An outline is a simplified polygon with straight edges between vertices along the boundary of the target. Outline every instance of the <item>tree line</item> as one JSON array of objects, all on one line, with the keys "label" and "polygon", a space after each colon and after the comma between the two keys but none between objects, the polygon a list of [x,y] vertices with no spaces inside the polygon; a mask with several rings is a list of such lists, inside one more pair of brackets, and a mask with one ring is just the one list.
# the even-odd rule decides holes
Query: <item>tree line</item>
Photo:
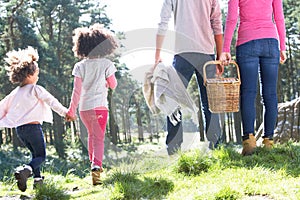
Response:
[{"label": "tree line", "polygon": [[[50,1],[44,0],[0,0],[1,5],[0,12],[0,99],[4,98],[15,86],[10,83],[6,74],[4,59],[6,52],[15,49],[31,46],[38,49],[39,55],[40,77],[39,82],[64,105],[68,106],[71,96],[73,85],[73,78],[71,74],[74,64],[78,61],[74,56],[72,50],[72,35],[75,28],[82,26],[88,26],[95,23],[102,23],[106,28],[111,29],[112,22],[101,1],[73,0],[54,0]],[[118,70],[116,74],[119,84],[115,91],[109,91],[109,120],[107,128],[107,138],[114,144],[132,143],[136,134],[138,142],[144,142],[146,139],[152,141],[159,138],[164,130],[165,115],[152,116],[144,100],[141,84],[132,78],[128,68],[125,64],[120,62],[120,54],[116,54],[111,57]],[[300,3],[296,0],[284,0],[284,11],[286,20],[287,34],[288,61],[280,67],[278,86],[278,96],[280,102],[288,101],[299,97],[300,55],[299,45],[300,41],[299,31],[300,27]],[[84,132],[79,119],[74,123],[66,122],[54,112],[54,124],[43,124],[47,143],[54,145],[60,157],[66,157],[66,146],[70,140],[76,140],[81,142],[78,132]],[[224,141],[240,141],[241,127],[239,113],[228,113],[225,118],[226,122],[224,128]],[[13,129],[1,129],[0,134],[0,145],[12,143],[16,149],[20,144]],[[188,89],[196,103],[199,104],[196,81],[192,81]],[[258,94],[257,101],[257,129],[262,121],[262,110],[261,99]],[[197,129],[201,136],[201,140],[204,140],[204,130],[200,111],[199,114],[199,125]],[[125,32],[113,30],[121,42],[126,36]],[[226,8],[223,8],[223,15],[224,23],[226,16]]]}]

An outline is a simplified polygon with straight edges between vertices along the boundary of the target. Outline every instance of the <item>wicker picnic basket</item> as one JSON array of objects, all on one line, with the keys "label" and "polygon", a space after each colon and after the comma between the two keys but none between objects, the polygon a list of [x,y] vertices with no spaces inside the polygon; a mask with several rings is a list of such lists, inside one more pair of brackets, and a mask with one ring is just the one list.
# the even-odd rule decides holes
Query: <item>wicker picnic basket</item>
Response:
[{"label": "wicker picnic basket", "polygon": [[207,78],[206,73],[206,67],[209,65],[214,66],[222,63],[219,61],[210,61],[206,62],[203,68],[203,80],[206,87],[209,106],[210,111],[213,113],[237,112],[239,111],[240,88],[241,81],[240,80],[240,74],[238,66],[235,61],[231,61],[228,65],[224,67],[224,70],[231,66],[235,66],[236,68],[237,78],[233,77],[225,78],[221,76],[216,78]]}]

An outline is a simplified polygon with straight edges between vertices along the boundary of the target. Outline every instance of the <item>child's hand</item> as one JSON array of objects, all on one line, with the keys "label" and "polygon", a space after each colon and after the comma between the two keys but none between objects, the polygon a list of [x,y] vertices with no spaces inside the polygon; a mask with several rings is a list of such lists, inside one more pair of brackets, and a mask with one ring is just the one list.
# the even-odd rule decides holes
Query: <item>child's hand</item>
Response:
[{"label": "child's hand", "polygon": [[77,118],[76,117],[75,115],[74,117],[68,114],[66,114],[65,119],[66,121],[71,122],[69,121],[73,121]]}]

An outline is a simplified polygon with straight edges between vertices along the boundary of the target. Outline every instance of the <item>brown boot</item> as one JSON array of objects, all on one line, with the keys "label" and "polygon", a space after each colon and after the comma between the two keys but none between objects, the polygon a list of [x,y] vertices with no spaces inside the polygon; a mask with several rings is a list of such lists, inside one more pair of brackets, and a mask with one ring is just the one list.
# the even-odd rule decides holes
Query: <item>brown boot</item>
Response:
[{"label": "brown boot", "polygon": [[92,177],[92,183],[93,185],[97,185],[102,184],[100,177],[101,172],[103,172],[103,169],[101,168],[95,168],[91,170],[93,171],[91,173]]},{"label": "brown boot", "polygon": [[42,186],[44,181],[44,176],[40,177],[36,177],[34,178],[33,189],[36,189]]},{"label": "brown boot", "polygon": [[249,134],[249,138],[243,141],[242,143],[243,147],[242,154],[243,156],[252,155],[254,152],[256,148],[256,139],[254,135],[253,134]]},{"label": "brown boot", "polygon": [[268,149],[272,149],[274,144],[274,141],[273,140],[268,138],[264,138],[262,143],[264,144],[264,148]]},{"label": "brown boot", "polygon": [[15,178],[17,181],[17,185],[19,189],[23,192],[26,191],[27,187],[27,180],[32,174],[32,168],[28,165],[24,165],[19,167],[18,167],[15,172],[14,174]]}]

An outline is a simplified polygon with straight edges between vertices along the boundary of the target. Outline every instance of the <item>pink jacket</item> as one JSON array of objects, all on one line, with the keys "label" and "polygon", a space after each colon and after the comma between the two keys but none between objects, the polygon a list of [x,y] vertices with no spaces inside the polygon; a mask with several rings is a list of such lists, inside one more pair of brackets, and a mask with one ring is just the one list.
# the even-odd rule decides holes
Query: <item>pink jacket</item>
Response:
[{"label": "pink jacket", "polygon": [[32,122],[39,121],[42,125],[43,121],[47,122],[52,123],[53,120],[52,109],[60,115],[65,116],[67,112],[67,108],[66,108],[53,96],[44,88],[38,85],[29,84],[24,86],[16,88],[0,102],[0,127],[12,128]]}]

